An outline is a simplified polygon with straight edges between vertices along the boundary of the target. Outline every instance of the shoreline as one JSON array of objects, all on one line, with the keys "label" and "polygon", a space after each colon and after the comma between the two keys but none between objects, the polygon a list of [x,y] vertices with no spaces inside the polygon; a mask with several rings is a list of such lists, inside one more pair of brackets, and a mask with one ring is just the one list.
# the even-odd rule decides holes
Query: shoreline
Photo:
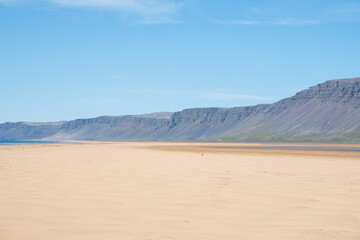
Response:
[{"label": "shoreline", "polygon": [[327,151],[297,151],[246,149],[213,149],[219,144],[189,143],[101,143],[91,143],[77,144],[66,143],[52,144],[35,144],[0,147],[0,238],[21,240],[34,239],[71,240],[123,239],[192,240],[203,239],[216,240],[221,239],[228,240],[249,239],[254,240],[277,239],[330,239],[355,240],[360,236],[360,183],[360,163],[358,155],[352,157],[346,156],[350,152],[336,152],[340,155],[327,155]]}]

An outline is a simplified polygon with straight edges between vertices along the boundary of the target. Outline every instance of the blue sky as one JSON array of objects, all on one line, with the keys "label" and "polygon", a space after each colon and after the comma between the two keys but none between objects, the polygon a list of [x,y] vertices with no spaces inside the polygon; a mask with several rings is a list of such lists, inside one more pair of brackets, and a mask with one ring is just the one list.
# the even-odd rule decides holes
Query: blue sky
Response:
[{"label": "blue sky", "polygon": [[222,1],[202,0],[45,0],[0,0],[0,122],[13,121],[53,121],[109,115],[136,114],[163,111],[175,111],[195,107],[228,107],[270,103],[291,95],[310,86],[332,79],[360,76],[360,0],[226,0]]}]

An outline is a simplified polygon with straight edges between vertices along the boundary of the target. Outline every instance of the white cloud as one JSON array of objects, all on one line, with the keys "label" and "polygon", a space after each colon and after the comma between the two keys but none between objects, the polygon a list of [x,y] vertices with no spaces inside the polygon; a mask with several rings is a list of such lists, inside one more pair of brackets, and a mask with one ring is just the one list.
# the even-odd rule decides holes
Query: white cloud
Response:
[{"label": "white cloud", "polygon": [[321,24],[321,22],[316,20],[308,20],[290,19],[280,19],[278,20],[273,22],[273,24],[278,25],[299,25],[297,26],[304,25],[314,25]]},{"label": "white cloud", "polygon": [[102,8],[121,9],[119,10],[131,11],[143,14],[176,14],[179,9],[181,8],[181,4],[177,3],[173,1],[165,0],[47,0],[50,2],[61,5],[77,7]]},{"label": "white cloud", "polygon": [[321,22],[316,20],[307,20],[295,19],[291,19],[287,18],[289,19],[280,19],[269,21],[263,21],[243,20],[239,20],[221,21],[215,20],[214,22],[219,24],[238,25],[290,25],[295,26],[310,25],[314,25],[321,24]]},{"label": "white cloud", "polygon": [[316,1],[305,1],[293,0],[289,1],[283,0],[273,0],[265,3],[259,6],[251,6],[240,8],[238,18],[227,20],[217,20],[212,21],[219,24],[238,25],[273,25],[302,26],[323,24],[339,22],[354,21],[360,21],[360,0],[351,0],[330,2],[319,5]]},{"label": "white cloud", "polygon": [[177,2],[174,0],[0,0],[0,4],[11,5],[22,5],[40,3],[48,3],[61,6],[84,8],[94,9],[115,10],[120,11],[127,14],[132,14],[137,15],[141,18],[137,23],[151,24],[168,23],[172,23],[179,22],[174,19],[183,6],[183,3]]},{"label": "white cloud", "polygon": [[360,2],[352,2],[343,5],[335,7],[337,8],[328,9],[328,11],[337,14],[353,14],[360,13]]},{"label": "white cloud", "polygon": [[264,23],[259,21],[243,20],[234,20],[224,21],[218,20],[214,20],[215,23],[223,24],[234,25],[260,25]]}]

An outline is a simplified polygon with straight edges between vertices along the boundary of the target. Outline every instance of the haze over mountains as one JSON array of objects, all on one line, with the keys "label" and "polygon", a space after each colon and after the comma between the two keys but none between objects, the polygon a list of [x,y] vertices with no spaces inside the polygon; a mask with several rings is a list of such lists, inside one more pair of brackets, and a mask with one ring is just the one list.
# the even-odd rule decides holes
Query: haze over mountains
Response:
[{"label": "haze over mountains", "polygon": [[222,108],[202,108],[186,109],[182,111],[173,113],[157,113],[141,115],[117,116],[106,116],[94,118],[52,123],[35,123],[21,122],[0,124],[0,140],[92,140],[115,141],[179,141],[183,140],[190,141],[196,141],[209,140],[213,141],[276,142],[286,141],[303,142],[307,141],[318,142],[360,142],[360,78],[347,79],[331,80],[299,92],[294,96],[284,99],[272,104],[263,104],[246,107]]}]

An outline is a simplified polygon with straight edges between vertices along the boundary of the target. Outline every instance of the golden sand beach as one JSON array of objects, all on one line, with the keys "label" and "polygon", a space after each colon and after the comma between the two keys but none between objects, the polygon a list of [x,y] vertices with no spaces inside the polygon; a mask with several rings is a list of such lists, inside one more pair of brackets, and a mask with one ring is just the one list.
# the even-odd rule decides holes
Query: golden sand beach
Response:
[{"label": "golden sand beach", "polygon": [[91,240],[95,239],[108,240],[231,240],[289,239],[360,240],[360,152],[309,151],[293,150],[217,148],[225,146],[262,146],[260,145],[191,143],[103,143],[87,142],[80,144],[61,143],[14,146],[0,146],[0,240],[64,240]]}]

